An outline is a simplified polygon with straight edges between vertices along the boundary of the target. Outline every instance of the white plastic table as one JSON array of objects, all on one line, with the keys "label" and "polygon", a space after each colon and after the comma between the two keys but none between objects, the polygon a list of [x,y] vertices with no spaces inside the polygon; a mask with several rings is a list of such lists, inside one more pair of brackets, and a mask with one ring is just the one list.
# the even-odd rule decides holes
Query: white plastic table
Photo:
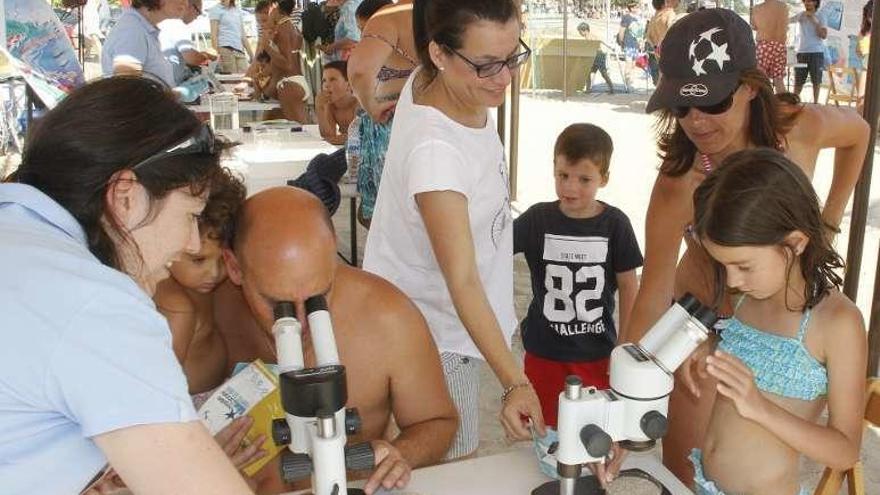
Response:
[{"label": "white plastic table", "polygon": [[[539,470],[537,459],[530,445],[509,452],[414,470],[409,484],[405,489],[379,493],[399,495],[530,495],[532,490],[551,480]],[[662,483],[672,495],[692,495],[694,494],[663,466],[653,452],[630,453],[623,465],[623,469],[640,469],[649,474]],[[298,495],[308,493],[310,491],[298,491],[286,495]],[[353,482],[354,486],[362,486],[364,482]]]}]

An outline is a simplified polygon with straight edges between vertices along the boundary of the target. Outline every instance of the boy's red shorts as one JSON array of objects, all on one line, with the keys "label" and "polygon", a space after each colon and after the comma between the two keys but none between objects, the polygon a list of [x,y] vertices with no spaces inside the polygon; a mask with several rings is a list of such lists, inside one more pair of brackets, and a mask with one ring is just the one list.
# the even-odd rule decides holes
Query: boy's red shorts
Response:
[{"label": "boy's red shorts", "polygon": [[525,352],[524,370],[526,375],[533,385],[541,404],[544,420],[547,426],[556,428],[557,420],[559,394],[563,391],[566,376],[574,374],[582,379],[584,386],[593,386],[599,389],[609,389],[609,358],[587,362],[562,362],[550,360]]}]

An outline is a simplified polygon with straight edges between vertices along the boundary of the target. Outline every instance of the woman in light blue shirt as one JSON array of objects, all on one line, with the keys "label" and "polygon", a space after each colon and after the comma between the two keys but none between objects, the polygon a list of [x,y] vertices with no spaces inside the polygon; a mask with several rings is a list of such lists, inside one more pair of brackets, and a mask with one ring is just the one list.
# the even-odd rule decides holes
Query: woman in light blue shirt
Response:
[{"label": "woman in light blue shirt", "polygon": [[827,36],[826,22],[818,11],[820,4],[820,0],[802,0],[806,10],[792,17],[792,21],[797,21],[800,29],[800,40],[797,52],[797,61],[807,66],[795,68],[795,84],[794,93],[799,96],[809,74],[813,91],[813,102],[817,104],[822,78],[822,71],[824,67],[824,59],[825,45],[824,40]]},{"label": "woman in light blue shirt", "polygon": [[137,77],[113,77],[88,84],[67,97],[31,128],[19,170],[0,187],[0,337],[0,479],[3,494],[75,494],[102,481],[108,462],[132,491],[139,494],[250,494],[247,485],[197,417],[187,392],[187,382],[172,350],[168,323],[157,311],[150,297],[159,281],[168,276],[167,266],[185,251],[194,252],[200,248],[197,221],[214,178],[220,174],[219,157],[224,145],[159,82]]},{"label": "woman in light blue shirt", "polygon": [[243,22],[243,11],[235,4],[236,0],[221,0],[219,4],[209,11],[212,47],[219,53],[219,72],[224,73],[241,74],[247,72],[249,60],[253,58],[253,53],[247,38]]}]

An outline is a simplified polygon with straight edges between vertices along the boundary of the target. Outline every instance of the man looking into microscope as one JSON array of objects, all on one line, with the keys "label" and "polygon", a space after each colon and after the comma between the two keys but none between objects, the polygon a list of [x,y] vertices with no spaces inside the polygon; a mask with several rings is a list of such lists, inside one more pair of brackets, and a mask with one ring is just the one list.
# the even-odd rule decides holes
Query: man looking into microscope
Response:
[{"label": "man looking into microscope", "polygon": [[[306,367],[315,365],[315,354],[303,303],[310,297],[321,293],[326,297],[332,319],[339,356],[348,377],[348,407],[357,407],[362,420],[362,431],[349,439],[353,443],[370,439],[376,456],[376,467],[364,487],[368,495],[380,487],[401,489],[408,482],[412,468],[436,462],[443,458],[457,429],[457,415],[445,385],[437,351],[423,318],[417,308],[395,287],[381,278],[337,262],[335,233],[322,203],[308,192],[290,187],[278,187],[261,192],[248,199],[239,213],[224,255],[230,280],[241,288],[243,298],[227,286],[217,305],[225,315],[219,317],[232,362],[259,359],[275,362],[275,344],[271,333],[274,305],[281,301],[294,301],[299,321],[303,326],[303,350]],[[258,493],[289,491],[277,476],[277,464],[271,463],[257,475]],[[382,440],[392,414],[400,433],[390,442]],[[256,325],[241,320],[248,312],[244,300],[256,319]]]}]

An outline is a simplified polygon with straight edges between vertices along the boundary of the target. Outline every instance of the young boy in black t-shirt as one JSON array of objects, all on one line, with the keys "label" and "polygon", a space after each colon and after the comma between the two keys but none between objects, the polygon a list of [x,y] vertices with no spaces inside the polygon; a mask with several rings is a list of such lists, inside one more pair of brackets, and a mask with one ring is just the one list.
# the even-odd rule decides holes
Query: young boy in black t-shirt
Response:
[{"label": "young boy in black t-shirt", "polygon": [[608,389],[609,356],[617,341],[618,332],[613,319],[615,291],[619,291],[619,327],[625,329],[638,287],[635,269],[643,264],[643,259],[629,219],[622,211],[596,199],[597,190],[607,184],[613,146],[610,136],[599,127],[589,124],[572,124],[558,136],[554,149],[554,174],[558,201],[535,204],[514,221],[514,253],[524,253],[531,273],[533,298],[521,327],[525,351],[525,372],[538,395],[547,427],[556,427],[559,394],[563,389],[565,377],[571,374],[580,376],[585,385]]}]

